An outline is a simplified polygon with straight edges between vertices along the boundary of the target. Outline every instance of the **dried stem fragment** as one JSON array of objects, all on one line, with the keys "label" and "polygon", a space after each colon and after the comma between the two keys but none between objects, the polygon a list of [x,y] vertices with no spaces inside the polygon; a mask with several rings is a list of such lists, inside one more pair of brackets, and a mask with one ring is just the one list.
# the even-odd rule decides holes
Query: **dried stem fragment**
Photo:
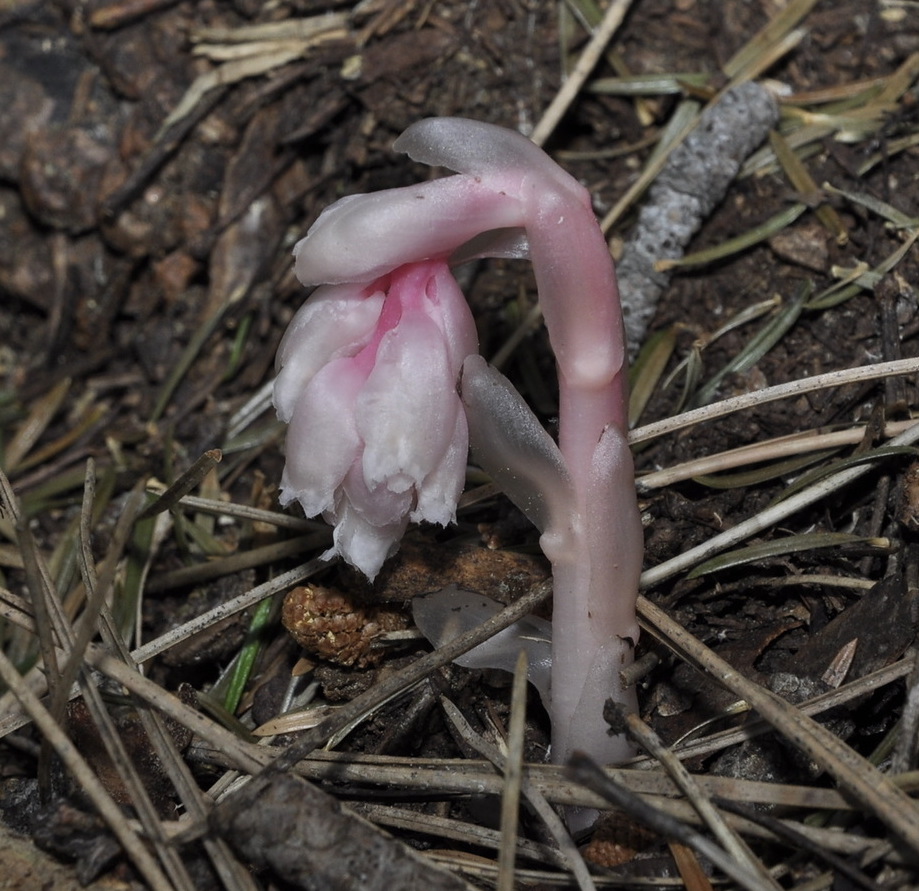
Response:
[{"label": "dried stem fragment", "polygon": [[707,216],[722,199],[744,160],[763,140],[778,120],[779,112],[775,98],[765,87],[753,82],[746,82],[726,92],[719,102],[703,113],[697,126],[674,151],[651,188],[636,225],[624,248],[622,259],[617,265],[617,276],[629,351],[633,358],[642,343],[660,297],[670,280],[669,274],[654,268],[658,260],[678,258]]}]

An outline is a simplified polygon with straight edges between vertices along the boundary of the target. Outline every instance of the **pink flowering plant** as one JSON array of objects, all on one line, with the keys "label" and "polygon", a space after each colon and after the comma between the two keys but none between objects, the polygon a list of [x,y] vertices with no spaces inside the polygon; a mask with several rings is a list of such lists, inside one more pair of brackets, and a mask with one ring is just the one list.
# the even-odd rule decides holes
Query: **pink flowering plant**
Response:
[{"label": "pink flowering plant", "polygon": [[323,515],[334,527],[334,550],[372,579],[397,545],[409,521],[452,522],[464,479],[468,441],[466,417],[455,386],[464,359],[478,349],[475,326],[467,305],[445,261],[427,260],[400,266],[368,283],[355,282],[321,286],[295,316],[280,346],[274,398],[279,417],[289,424],[287,460],[282,479],[282,504],[297,499],[308,516]]},{"label": "pink flowering plant", "polygon": [[[576,747],[607,764],[631,754],[624,739],[610,736],[602,719],[603,703],[611,696],[634,707],[633,693],[623,689],[619,672],[630,661],[638,634],[635,605],[643,548],[626,427],[626,352],[613,264],[585,189],[522,135],[495,126],[461,119],[445,118],[419,121],[396,140],[395,148],[424,163],[447,167],[457,174],[415,186],[345,198],[325,210],[295,250],[297,276],[306,285],[320,285],[293,320],[279,350],[275,402],[280,417],[289,423],[281,503],[299,500],[308,516],[324,515],[335,527],[332,551],[373,577],[397,545],[409,521],[444,523],[452,522],[463,483],[467,449],[541,531],[540,543],[553,568],[552,662],[549,701],[553,760],[562,764]],[[474,323],[449,265],[481,255],[530,258],[559,375],[559,441],[557,446],[510,383],[478,355]]]}]

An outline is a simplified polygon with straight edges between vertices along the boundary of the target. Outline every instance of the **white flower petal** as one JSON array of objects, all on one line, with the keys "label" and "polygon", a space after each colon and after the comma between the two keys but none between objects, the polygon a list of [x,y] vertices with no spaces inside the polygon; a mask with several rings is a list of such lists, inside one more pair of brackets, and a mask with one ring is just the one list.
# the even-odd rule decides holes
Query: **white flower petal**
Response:
[{"label": "white flower petal", "polygon": [[295,499],[299,500],[307,516],[313,516],[334,509],[336,492],[348,471],[359,457],[361,444],[354,420],[354,407],[367,377],[351,359],[338,359],[328,364],[318,372],[300,397],[291,417],[286,440],[286,463],[282,479],[281,503],[286,504]]},{"label": "white flower petal", "polygon": [[452,273],[444,263],[432,267],[432,272],[426,284],[424,306],[427,313],[441,330],[447,348],[450,365],[457,377],[463,362],[467,356],[478,352],[478,340],[475,322],[468,304]]},{"label": "white flower petal", "polygon": [[414,501],[414,494],[410,487],[394,490],[384,485],[378,486],[373,489],[368,488],[365,481],[359,460],[349,471],[341,485],[347,503],[354,507],[368,523],[377,526],[387,526],[400,523],[408,515]]},{"label": "white flower petal", "polygon": [[384,484],[396,492],[418,484],[433,471],[447,449],[460,405],[443,338],[437,326],[422,313],[409,313],[381,340],[375,365],[357,401],[357,429],[365,445],[362,462],[365,481],[371,489]]},{"label": "white flower petal", "polygon": [[290,420],[301,394],[320,369],[330,361],[340,357],[353,355],[369,340],[379,317],[383,302],[383,292],[367,293],[367,286],[349,284],[318,288],[295,315],[283,337],[279,347],[276,362],[279,372],[275,381],[273,399],[279,418],[286,423]]},{"label": "white flower petal", "polygon": [[453,434],[447,452],[432,472],[425,479],[417,492],[417,506],[410,516],[412,522],[426,521],[446,526],[455,521],[457,503],[463,490],[468,452],[468,434],[466,417],[463,411],[458,411]]},{"label": "white flower petal", "polygon": [[335,550],[349,563],[361,571],[372,581],[379,571],[385,561],[397,548],[408,522],[408,516],[404,517],[400,522],[384,526],[377,526],[370,523],[351,504],[346,504],[340,514],[340,519],[334,530],[333,539]]}]

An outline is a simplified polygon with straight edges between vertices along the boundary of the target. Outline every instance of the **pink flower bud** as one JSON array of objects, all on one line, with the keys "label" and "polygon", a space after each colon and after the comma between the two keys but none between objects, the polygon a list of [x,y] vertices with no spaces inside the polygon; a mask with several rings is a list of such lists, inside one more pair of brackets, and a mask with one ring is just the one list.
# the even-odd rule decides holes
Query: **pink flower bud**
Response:
[{"label": "pink flower bud", "polygon": [[428,260],[400,266],[370,283],[321,286],[295,316],[280,346],[274,397],[279,417],[288,421],[287,461],[282,480],[281,504],[299,500],[307,516],[323,515],[335,528],[330,555],[338,553],[372,579],[386,558],[395,550],[409,520],[447,524],[455,519],[456,504],[464,482],[468,435],[465,415],[456,389],[463,360],[477,350],[476,326],[463,296],[444,260]]}]

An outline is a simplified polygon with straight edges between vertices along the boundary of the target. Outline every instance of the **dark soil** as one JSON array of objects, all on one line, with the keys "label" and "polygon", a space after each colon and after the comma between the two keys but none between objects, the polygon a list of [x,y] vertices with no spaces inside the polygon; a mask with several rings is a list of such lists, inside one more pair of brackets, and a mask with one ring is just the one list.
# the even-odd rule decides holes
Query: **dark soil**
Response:
[{"label": "dark soil", "polygon": [[[152,3],[132,13],[127,3],[13,2],[0,9],[0,456],[41,552],[48,558],[75,533],[87,458],[93,458],[102,491],[93,544],[99,559],[107,553],[125,497],[137,484],[173,480],[209,449],[223,449],[223,461],[197,492],[263,508],[276,508],[284,435],[269,408],[245,428],[235,426],[235,415],[272,376],[274,354],[286,324],[307,295],[293,276],[290,249],[324,207],[343,195],[408,184],[427,174],[390,150],[394,138],[415,119],[458,114],[530,132],[560,86],[562,44],[575,54],[586,38],[567,13],[561,36],[558,4],[533,0],[331,3],[314,0]],[[810,531],[855,533],[887,542],[795,553],[691,580],[679,577],[647,593],[699,637],[751,676],[774,686],[793,674],[801,699],[825,689],[824,674],[850,640],[859,641],[849,679],[894,662],[913,645],[917,512],[911,455],[889,457],[862,481],[763,535],[767,538]],[[786,306],[808,282],[816,294],[834,283],[834,267],[877,266],[903,243],[903,235],[860,206],[833,198],[849,240],[841,245],[809,211],[777,238],[716,263],[676,272],[658,307],[652,331],[676,333],[668,371],[745,308],[777,296]],[[720,398],[837,369],[919,355],[919,256],[915,249],[868,289],[833,307],[805,310],[786,334],[750,369],[722,380]],[[462,512],[457,530],[419,530],[360,609],[464,579],[505,600],[545,575],[532,530],[501,500],[489,500]],[[769,80],[796,95],[888,76],[919,50],[919,9],[869,0],[817,2],[798,45],[765,73]],[[631,73],[706,72],[714,89],[724,84],[720,66],[784,5],[770,0],[637,0],[612,48]],[[915,377],[816,392],[663,437],[636,450],[639,473],[796,431],[908,418],[918,403]],[[590,189],[601,218],[636,179],[651,149],[649,136],[667,123],[678,97],[628,98],[584,91],[545,148]],[[143,641],[298,562],[290,556],[212,582],[184,583],[172,571],[284,539],[284,530],[215,523],[205,541],[170,534],[151,563],[143,609]],[[917,147],[889,153],[890,142],[917,131],[918,93],[913,85],[866,136],[849,143],[827,136],[805,160],[814,182],[872,196],[915,218],[919,204]],[[724,489],[691,480],[641,494],[649,568],[762,510],[794,475]],[[327,12],[344,16],[339,30],[287,63],[206,92],[178,122],[168,120],[197,76],[215,67],[195,52],[213,29],[286,21]],[[724,709],[731,698],[648,642],[661,664],[642,684],[642,711],[669,743]],[[344,745],[356,752],[455,757],[461,753],[430,692],[382,711]],[[817,205],[819,196],[798,194],[780,171],[739,178],[688,248],[698,251],[752,229],[799,199]],[[535,297],[527,268],[505,260],[478,267],[467,281],[486,357],[504,344]],[[251,616],[245,613],[210,637],[153,663],[149,674],[169,690],[185,683],[205,693],[240,647]],[[259,723],[272,717],[301,651],[275,621],[239,715],[255,708]],[[853,747],[867,756],[896,724],[905,691],[895,684],[845,710],[838,726]],[[478,723],[507,720],[509,694],[502,681],[450,669],[436,680]],[[342,667],[313,652],[310,665],[327,701],[347,700],[420,648]],[[551,356],[538,332],[505,368],[551,425],[554,408]],[[756,766],[690,765],[803,783],[818,773],[778,745]],[[739,354],[769,315],[737,327],[698,353],[702,383]],[[0,585],[17,595],[28,592],[10,521],[0,516]],[[682,378],[656,391],[640,423],[668,416],[678,408]],[[539,761],[548,731],[534,695],[528,756]],[[320,583],[350,591],[359,585],[349,574],[332,570]],[[868,591],[824,583],[828,575],[878,582]],[[20,745],[9,770],[21,779],[35,767]],[[614,248],[628,236],[633,213],[609,232]],[[861,163],[878,153],[882,159],[862,176]],[[63,593],[77,582],[59,568]],[[606,58],[595,73],[613,75]]]}]

